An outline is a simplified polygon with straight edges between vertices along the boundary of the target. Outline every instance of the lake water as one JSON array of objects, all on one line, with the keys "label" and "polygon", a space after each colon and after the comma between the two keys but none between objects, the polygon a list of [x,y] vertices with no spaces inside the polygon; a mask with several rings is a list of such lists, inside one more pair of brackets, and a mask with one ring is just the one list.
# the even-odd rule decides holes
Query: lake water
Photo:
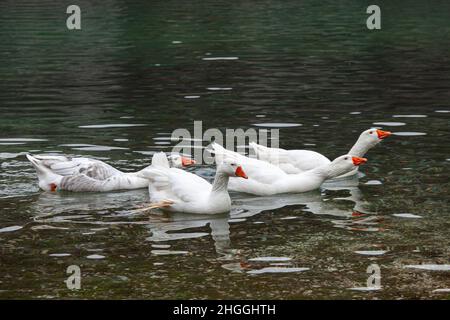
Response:
[{"label": "lake water", "polygon": [[[448,299],[450,284],[449,141],[450,99],[450,2],[377,1],[382,10],[382,30],[369,32],[365,25],[367,3],[358,1],[305,1],[217,3],[213,1],[103,1],[101,5],[81,0],[82,31],[70,31],[65,27],[66,7],[53,1],[1,1],[0,15],[0,298],[63,298],[230,299],[419,298]],[[153,152],[172,150],[171,132],[178,128],[193,129],[194,120],[203,120],[203,128],[259,128],[269,125],[280,128],[280,147],[316,150],[331,158],[347,153],[361,131],[374,126],[396,133],[366,154],[369,161],[362,169],[363,177],[304,194],[261,198],[232,193],[233,207],[230,215],[202,216],[129,213],[137,206],[148,201],[147,190],[96,194],[46,193],[38,190],[35,171],[25,157],[26,153],[58,153],[87,156],[103,160],[125,171],[137,170],[150,163]],[[64,282],[69,265],[79,265],[82,275],[81,290],[68,290]],[[365,290],[369,266],[376,263],[381,269],[381,290]],[[201,165],[188,169],[210,180],[214,176],[215,166]]]}]

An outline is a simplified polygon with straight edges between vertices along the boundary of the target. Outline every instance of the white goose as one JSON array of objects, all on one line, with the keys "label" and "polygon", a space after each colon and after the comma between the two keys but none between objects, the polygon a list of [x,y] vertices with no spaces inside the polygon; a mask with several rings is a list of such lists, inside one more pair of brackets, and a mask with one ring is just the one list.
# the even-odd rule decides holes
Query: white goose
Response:
[{"label": "white goose", "polygon": [[[40,155],[35,156],[27,155],[28,159],[36,169],[39,181],[39,186],[42,190],[49,191],[65,190],[79,192],[103,192],[126,189],[136,189],[148,187],[148,180],[138,176],[139,172],[125,173],[99,160],[88,158],[70,158],[63,156],[46,156]],[[183,167],[195,164],[194,160],[177,154],[173,154],[168,158],[159,154],[155,154],[152,160],[152,166],[158,167],[162,166],[167,167],[173,166],[178,167]]]},{"label": "white goose", "polygon": [[175,168],[160,167],[156,168],[148,168],[140,172],[139,175],[150,180],[149,187],[150,202],[154,203],[144,210],[155,208],[160,208],[168,211],[175,212],[205,214],[215,214],[229,212],[231,208],[231,200],[228,191],[228,183],[230,177],[248,178],[239,163],[234,160],[225,159],[217,168],[215,178],[213,184],[194,174]]},{"label": "white goose", "polygon": [[266,162],[256,159],[247,157],[225,149],[214,142],[211,146],[215,155],[216,162],[220,163],[224,157],[237,159],[246,169],[248,179],[244,180],[231,177],[229,183],[229,190],[264,196],[285,193],[300,193],[310,191],[319,188],[324,181],[341,175],[349,172],[359,165],[365,163],[368,159],[348,155],[344,155],[337,158],[331,162],[302,173],[292,174],[288,174],[278,167]]},{"label": "white goose", "polygon": [[[270,148],[251,142],[250,145],[253,149],[258,159],[275,165],[279,167],[285,172],[289,174],[294,174],[304,172],[331,163],[329,159],[320,153],[308,150],[288,150],[276,148]],[[366,152],[383,140],[391,135],[391,132],[377,129],[369,129],[361,133],[361,134],[356,142],[347,154],[357,157],[364,157]],[[357,173],[357,168],[356,168],[343,176],[349,176]]]}]

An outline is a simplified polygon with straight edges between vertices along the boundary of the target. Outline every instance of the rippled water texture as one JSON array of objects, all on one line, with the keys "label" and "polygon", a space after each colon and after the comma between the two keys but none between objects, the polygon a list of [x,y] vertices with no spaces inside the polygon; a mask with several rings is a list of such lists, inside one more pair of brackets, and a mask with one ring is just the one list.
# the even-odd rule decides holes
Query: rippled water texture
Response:
[{"label": "rippled water texture", "polygon": [[[65,26],[66,8],[62,1],[2,1],[0,5],[0,298],[272,298],[277,299],[370,298],[449,298],[450,279],[449,194],[450,30],[448,1],[377,1],[382,10],[382,30],[370,32],[365,27],[367,3],[356,1],[240,1],[235,3],[207,1],[103,1],[101,6],[90,1],[76,1],[82,10],[82,31],[68,31]],[[362,170],[362,178],[325,186],[322,190],[304,194],[261,198],[232,193],[233,209],[230,215],[202,216],[130,213],[133,208],[149,200],[146,190],[97,194],[46,193],[38,190],[35,172],[24,156],[28,153],[60,153],[100,158],[122,170],[134,171],[147,165],[155,151],[170,151],[176,143],[169,136],[176,128],[192,129],[194,120],[203,120],[203,128],[280,129],[280,147],[313,149],[333,158],[348,151],[361,131],[373,125],[396,133],[367,154],[369,162]],[[66,267],[80,265],[82,276],[81,290],[71,291],[65,287]],[[375,262],[381,269],[381,290],[366,290],[367,267]],[[210,180],[214,176],[214,166],[201,165],[188,169]]]}]

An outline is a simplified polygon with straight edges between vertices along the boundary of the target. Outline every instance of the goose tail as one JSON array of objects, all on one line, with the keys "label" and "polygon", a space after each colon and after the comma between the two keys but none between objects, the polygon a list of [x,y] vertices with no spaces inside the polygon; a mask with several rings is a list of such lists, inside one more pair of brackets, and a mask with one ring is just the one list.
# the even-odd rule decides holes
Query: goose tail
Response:
[{"label": "goose tail", "polygon": [[159,152],[155,154],[154,153],[152,160],[152,166],[157,167],[161,167],[168,168],[170,167],[168,159],[165,153],[163,152]]}]

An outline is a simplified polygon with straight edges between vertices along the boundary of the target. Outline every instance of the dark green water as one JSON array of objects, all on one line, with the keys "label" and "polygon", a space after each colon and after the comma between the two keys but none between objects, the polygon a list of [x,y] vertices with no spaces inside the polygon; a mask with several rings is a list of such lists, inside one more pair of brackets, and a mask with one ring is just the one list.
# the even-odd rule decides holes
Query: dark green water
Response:
[{"label": "dark green water", "polygon": [[[222,298],[322,299],[327,298],[449,298],[449,294],[433,290],[450,288],[450,271],[410,269],[406,265],[429,264],[444,268],[450,264],[449,164],[450,58],[450,4],[446,1],[378,1],[382,14],[382,31],[368,31],[365,25],[367,1],[237,1],[220,3],[211,1],[103,1],[101,6],[90,1],[78,1],[82,14],[82,31],[66,30],[66,4],[49,1],[1,1],[0,7],[0,298],[14,298]],[[309,148],[333,158],[348,151],[361,131],[375,125],[397,133],[368,153],[369,162],[362,170],[365,176],[351,186],[328,187],[313,193],[257,199],[234,193],[232,215],[208,217],[177,215],[152,216],[127,213],[149,199],[146,190],[100,194],[45,193],[38,190],[35,172],[25,158],[24,153],[60,153],[100,158],[128,172],[146,166],[155,150],[171,151],[170,133],[177,128],[192,129],[194,120],[203,120],[203,128],[257,128],[255,124],[280,123],[280,146],[287,148]],[[348,290],[366,285],[366,268],[373,263],[380,265],[382,290],[367,292]],[[64,282],[68,265],[79,265],[82,273],[81,291],[68,291]],[[256,269],[277,267],[310,269],[301,272],[252,274]],[[212,166],[200,165],[190,170],[210,179],[215,174]],[[130,124],[119,128],[85,128],[81,125]],[[355,251],[387,251],[371,257]],[[422,218],[398,217],[400,213],[414,214]],[[281,127],[284,123],[297,123],[303,126]],[[253,261],[258,257],[272,257],[270,261]],[[92,255],[101,255],[104,259],[88,259]],[[366,213],[355,217],[354,211]]]}]

